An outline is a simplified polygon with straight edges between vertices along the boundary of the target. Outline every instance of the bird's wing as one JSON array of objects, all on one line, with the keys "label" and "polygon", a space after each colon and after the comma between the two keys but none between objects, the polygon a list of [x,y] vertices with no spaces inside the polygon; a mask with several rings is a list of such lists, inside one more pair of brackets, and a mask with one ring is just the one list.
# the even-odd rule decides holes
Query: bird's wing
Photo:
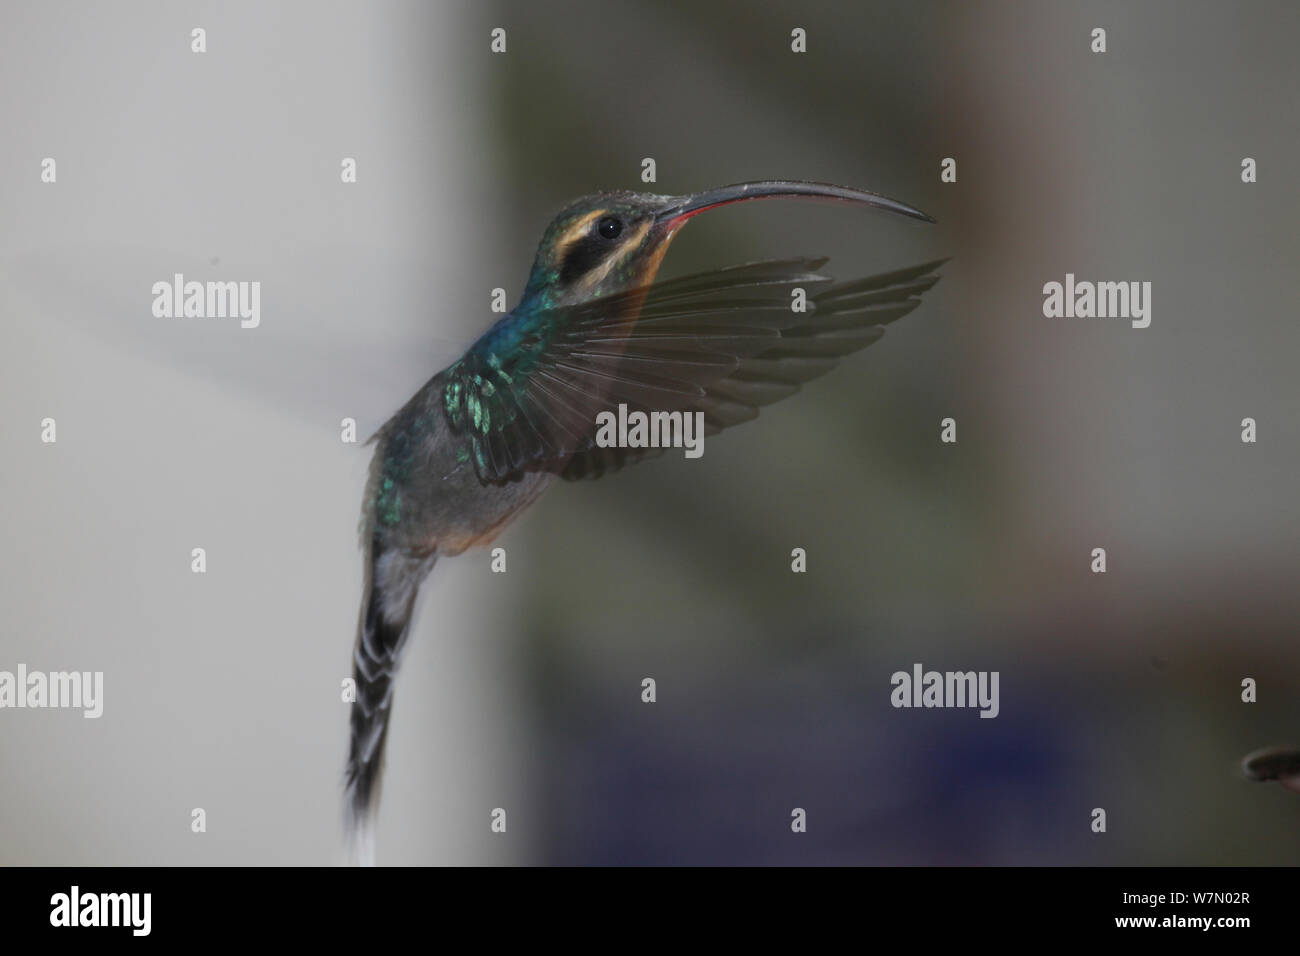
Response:
[{"label": "bird's wing", "polygon": [[[441,280],[430,276],[426,261],[367,246],[298,242],[271,261],[227,255],[220,266],[193,251],[163,246],[72,241],[64,244],[0,253],[0,313],[9,332],[28,324],[50,323],[54,334],[79,337],[91,344],[106,376],[114,374],[119,359],[157,364],[159,373],[201,382],[225,396],[260,404],[269,412],[322,430],[337,443],[341,417],[354,418],[360,438],[372,433],[391,415],[393,407],[428,379],[430,370],[445,367],[463,354],[480,330],[452,321],[456,315],[474,316],[472,308],[454,311],[431,330],[428,301]],[[151,283],[178,273],[200,280],[230,275],[259,277],[266,294],[260,325],[245,330],[238,319],[163,319],[151,315]]]},{"label": "bird's wing", "polygon": [[[796,393],[802,383],[827,372],[844,355],[864,347],[883,335],[883,326],[915,308],[921,294],[937,282],[937,261],[842,284],[818,273],[826,259],[793,259],[753,263],[662,282],[536,316],[523,340],[505,358],[477,345],[449,372],[445,406],[453,428],[469,436],[475,469],[483,480],[500,481],[521,470],[551,470],[567,478],[593,477],[655,453],[658,449],[602,448],[596,445],[596,414],[626,405],[629,411],[703,412],[706,436],[757,416],[759,407]],[[806,311],[791,309],[796,287],[806,293]]]}]

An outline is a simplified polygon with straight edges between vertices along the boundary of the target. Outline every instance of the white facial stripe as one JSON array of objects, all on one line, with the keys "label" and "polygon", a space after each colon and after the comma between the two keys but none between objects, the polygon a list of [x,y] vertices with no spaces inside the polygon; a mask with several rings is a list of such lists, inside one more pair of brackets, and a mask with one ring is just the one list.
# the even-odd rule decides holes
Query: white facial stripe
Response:
[{"label": "white facial stripe", "polygon": [[633,251],[638,247],[651,226],[651,220],[647,219],[625,238],[604,260],[601,265],[589,272],[581,281],[581,288],[585,290],[593,288],[605,279],[616,264],[622,260],[629,252]]},{"label": "white facial stripe", "polygon": [[606,210],[598,209],[581,217],[570,226],[556,245],[555,261],[561,262],[573,244],[586,235],[592,222],[606,214]]}]

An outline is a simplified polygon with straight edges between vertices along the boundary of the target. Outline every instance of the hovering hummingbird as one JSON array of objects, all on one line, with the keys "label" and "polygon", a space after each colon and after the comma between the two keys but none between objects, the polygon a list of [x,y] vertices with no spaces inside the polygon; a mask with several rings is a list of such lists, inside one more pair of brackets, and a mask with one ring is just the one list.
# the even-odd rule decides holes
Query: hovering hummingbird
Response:
[{"label": "hovering hummingbird", "polygon": [[[796,393],[802,383],[829,371],[844,356],[881,338],[883,325],[909,313],[934,283],[942,260],[840,284],[817,272],[827,259],[796,259],[750,263],[654,284],[657,271],[673,236],[692,216],[740,201],[801,197],[863,204],[931,223],[931,217],[900,202],[863,190],[809,182],[765,181],[726,186],[682,198],[620,191],[586,196],[561,211],[545,231],[519,305],[482,335],[457,362],[434,376],[378,431],[361,526],[367,566],[354,659],[356,695],[351,711],[345,800],[353,833],[368,823],[375,803],[396,678],[419,587],[437,560],[489,542],[557,479],[593,478],[655,453],[653,448],[602,447],[595,442],[597,415],[624,405],[639,412],[702,412],[706,436],[757,416],[758,408]],[[806,311],[792,310],[792,294],[804,288]]]}]

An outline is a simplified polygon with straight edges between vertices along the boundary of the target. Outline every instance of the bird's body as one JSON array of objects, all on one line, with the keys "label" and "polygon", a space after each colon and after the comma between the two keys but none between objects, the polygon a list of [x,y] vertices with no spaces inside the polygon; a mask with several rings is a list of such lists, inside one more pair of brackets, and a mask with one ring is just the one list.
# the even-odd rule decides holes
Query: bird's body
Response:
[{"label": "bird's body", "polygon": [[[758,407],[779,400],[883,334],[883,325],[912,310],[935,280],[936,262],[839,285],[817,272],[826,260],[798,259],[747,264],[656,284],[653,280],[675,230],[699,212],[747,199],[802,197],[863,203],[929,221],[925,214],[874,194],[820,183],[766,182],[720,188],[685,198],[614,192],[586,197],[563,210],[547,229],[519,306],[489,329],[458,361],[432,378],[379,430],[362,520],[367,572],[354,659],[356,688],[347,774],[348,808],[354,828],[368,822],[376,797],[395,680],[420,584],[436,560],[488,543],[556,480],[599,476],[653,453],[646,449],[602,448],[595,441],[597,414],[616,408],[702,414],[706,435],[757,416]],[[791,309],[793,291],[806,292],[807,311]]]},{"label": "bird's body", "polygon": [[533,502],[556,476],[547,470],[521,471],[508,481],[484,482],[469,462],[467,442],[454,431],[443,409],[448,378],[446,370],[433,377],[378,433],[372,469],[372,485],[367,500],[371,535],[388,547],[420,555],[454,556],[475,545],[487,544],[516,514]]}]

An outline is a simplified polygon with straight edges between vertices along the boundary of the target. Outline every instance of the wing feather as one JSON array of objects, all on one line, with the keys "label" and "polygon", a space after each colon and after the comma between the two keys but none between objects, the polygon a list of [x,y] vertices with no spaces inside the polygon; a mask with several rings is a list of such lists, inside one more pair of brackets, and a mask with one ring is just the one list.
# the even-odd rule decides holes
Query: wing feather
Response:
[{"label": "wing feather", "polygon": [[[707,435],[758,417],[758,409],[796,394],[802,384],[828,372],[843,357],[883,337],[885,326],[911,312],[937,280],[941,260],[841,283],[817,272],[827,261],[818,257],[750,263],[667,281],[529,317],[531,331],[506,358],[496,354],[499,332],[482,337],[448,373],[444,407],[452,427],[470,437],[475,468],[483,481],[504,481],[521,470],[548,469],[568,478],[594,477],[659,453],[659,449],[600,448],[595,443],[597,413],[627,405],[629,410],[703,412]],[[792,311],[792,293],[797,287],[806,291],[806,312]]]}]

